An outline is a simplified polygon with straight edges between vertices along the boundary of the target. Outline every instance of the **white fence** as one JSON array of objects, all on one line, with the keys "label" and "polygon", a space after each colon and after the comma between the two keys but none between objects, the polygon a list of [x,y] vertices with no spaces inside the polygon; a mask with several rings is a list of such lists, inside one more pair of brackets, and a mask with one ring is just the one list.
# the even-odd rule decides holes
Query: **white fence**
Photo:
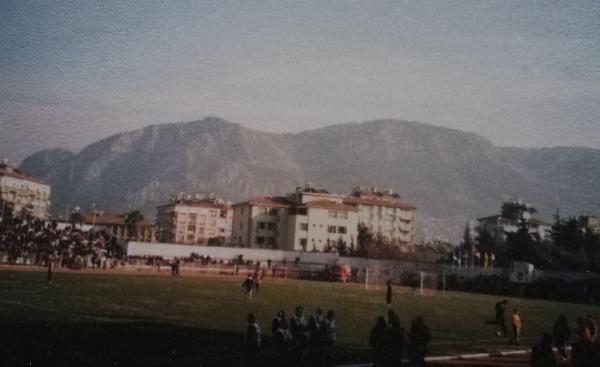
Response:
[{"label": "white fence", "polygon": [[[203,256],[209,256],[213,259],[228,261],[237,258],[241,254],[244,260],[250,260],[255,263],[260,261],[264,266],[269,259],[274,263],[286,262],[291,266],[298,257],[300,264],[326,267],[338,264],[345,264],[355,270],[355,280],[362,281],[366,276],[367,268],[371,275],[370,282],[384,283],[388,279],[400,279],[403,274],[410,273],[418,274],[422,272],[442,274],[467,279],[491,276],[509,277],[509,269],[496,267],[487,268],[464,266],[460,267],[455,265],[405,261],[384,260],[349,257],[341,257],[333,253],[307,252],[299,252],[278,250],[225,247],[197,246],[159,243],[128,242],[124,244],[128,256],[160,256],[165,259],[182,258],[188,257],[193,253]],[[594,278],[600,278],[600,274],[571,272],[544,271],[536,269],[534,273],[534,280],[546,278],[559,278],[567,282],[577,281]]]}]

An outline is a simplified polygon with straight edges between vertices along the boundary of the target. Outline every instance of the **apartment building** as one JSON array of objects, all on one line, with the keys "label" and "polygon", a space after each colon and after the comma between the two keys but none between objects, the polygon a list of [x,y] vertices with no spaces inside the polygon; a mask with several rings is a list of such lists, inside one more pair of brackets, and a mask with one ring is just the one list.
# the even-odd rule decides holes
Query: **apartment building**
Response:
[{"label": "apartment building", "polygon": [[416,208],[401,201],[400,196],[390,190],[380,191],[375,187],[369,187],[355,186],[350,196],[344,199],[343,203],[347,205],[353,206],[358,209],[358,222],[367,226],[371,232],[385,237],[394,242],[401,244],[413,243],[413,239],[415,216]]},{"label": "apartment building", "polygon": [[194,197],[181,195],[174,198],[166,205],[159,206],[156,221],[158,242],[164,242],[195,245],[224,244],[231,242],[231,232],[233,220],[233,209],[230,203],[215,197],[205,197],[197,195]]},{"label": "apartment building", "polygon": [[4,216],[10,205],[13,211],[13,216],[29,216],[40,219],[47,219],[50,205],[50,194],[51,190],[50,186],[25,174],[4,160],[0,167],[0,198],[2,202],[0,205],[0,216]]},{"label": "apartment building", "polygon": [[232,235],[232,243],[241,247],[278,249],[294,251],[323,251],[341,241],[345,242],[347,246],[356,245],[358,221],[358,208],[343,203],[344,196],[329,193],[325,190],[318,190],[308,185],[286,196],[264,197],[251,200],[234,205],[234,215]]}]

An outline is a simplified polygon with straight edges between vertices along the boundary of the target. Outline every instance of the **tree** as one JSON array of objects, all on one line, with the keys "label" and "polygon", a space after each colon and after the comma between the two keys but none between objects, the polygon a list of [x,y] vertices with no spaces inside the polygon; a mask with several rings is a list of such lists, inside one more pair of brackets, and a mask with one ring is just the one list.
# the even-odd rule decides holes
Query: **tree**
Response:
[{"label": "tree", "polygon": [[501,214],[503,218],[511,219],[518,221],[523,219],[523,214],[526,212],[533,214],[537,212],[535,208],[523,202],[516,200],[506,201],[508,202],[503,202],[501,209]]},{"label": "tree", "polygon": [[357,253],[358,256],[366,256],[368,251],[368,247],[374,242],[374,238],[368,227],[365,224],[361,223],[358,226],[358,231],[357,240],[358,244]]},{"label": "tree", "polygon": [[[143,215],[137,210],[129,211],[125,216],[125,223],[127,227],[128,233],[128,237],[136,239],[138,238],[138,231],[137,231],[139,223],[141,223],[144,219]],[[132,233],[134,234],[132,237]]]},{"label": "tree", "polygon": [[517,232],[511,233],[507,233],[507,237],[506,241],[508,260],[513,261],[522,261],[536,264],[540,263],[537,258],[536,246],[540,243],[539,238],[532,237],[530,233],[526,221],[520,221]]},{"label": "tree", "polygon": [[348,254],[348,247],[345,241],[341,238],[340,237],[336,243],[335,248],[335,249],[340,256],[347,256]]},{"label": "tree", "polygon": [[467,223],[465,227],[463,235],[462,246],[463,250],[469,253],[473,252],[472,251],[473,241],[469,224]]}]

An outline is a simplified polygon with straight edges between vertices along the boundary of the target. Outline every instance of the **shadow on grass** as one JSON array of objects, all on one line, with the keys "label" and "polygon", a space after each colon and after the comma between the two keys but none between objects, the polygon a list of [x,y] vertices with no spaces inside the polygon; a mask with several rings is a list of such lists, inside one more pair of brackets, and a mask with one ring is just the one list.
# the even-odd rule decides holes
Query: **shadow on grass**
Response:
[{"label": "shadow on grass", "polygon": [[[154,366],[162,365],[175,366],[242,366],[241,346],[243,335],[239,333],[211,330],[146,321],[134,322],[101,322],[54,324],[45,325],[35,324],[0,324],[0,359],[4,366],[45,366],[49,365],[72,366]],[[279,366],[282,362],[276,360],[272,343],[268,336],[263,336],[263,350],[260,355],[260,366]],[[335,362],[349,362],[368,359],[368,353],[358,348],[344,348],[338,350]],[[305,366],[317,365],[313,362],[296,359],[285,363],[286,365]]]}]

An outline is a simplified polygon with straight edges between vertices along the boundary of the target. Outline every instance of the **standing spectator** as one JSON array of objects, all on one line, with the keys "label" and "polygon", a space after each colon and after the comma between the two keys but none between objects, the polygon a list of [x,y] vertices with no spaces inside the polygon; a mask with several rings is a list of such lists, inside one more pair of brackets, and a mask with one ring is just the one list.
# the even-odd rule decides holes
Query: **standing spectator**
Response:
[{"label": "standing spectator", "polygon": [[515,308],[511,318],[512,324],[512,336],[511,340],[515,345],[519,346],[519,342],[522,326],[522,321],[520,317],[519,312],[517,308]]},{"label": "standing spectator", "polygon": [[411,330],[409,336],[409,359],[412,365],[415,366],[421,367],[425,366],[425,357],[428,351],[428,343],[431,337],[430,330],[425,324],[422,316],[417,316],[416,319],[411,321]]},{"label": "standing spectator", "polygon": [[271,268],[272,260],[269,258],[267,261],[268,268]]},{"label": "standing spectator", "polygon": [[380,315],[377,319],[375,326],[371,330],[369,336],[369,343],[372,349],[372,355],[373,363],[375,367],[383,366],[385,362],[385,351],[384,344],[386,340],[387,332],[387,325],[386,321],[384,317]]},{"label": "standing spectator", "polygon": [[296,344],[297,350],[299,351],[300,355],[307,345],[309,340],[308,333],[308,325],[306,320],[303,314],[303,310],[302,306],[298,306],[295,308],[294,315],[290,319],[290,328],[291,334]]},{"label": "standing spectator", "polygon": [[391,366],[400,366],[402,362],[402,352],[404,347],[405,337],[405,332],[400,323],[398,316],[394,315],[395,316],[391,319],[387,330],[385,344],[385,352],[386,358]]},{"label": "standing spectator", "polygon": [[319,358],[322,352],[321,346],[321,342],[323,331],[323,321],[324,321],[322,309],[318,307],[313,315],[310,316],[308,324],[308,328],[310,335],[310,351],[313,358]]},{"label": "standing spectator", "polygon": [[598,359],[598,353],[594,350],[595,346],[592,340],[591,332],[584,318],[578,317],[577,322],[578,326],[577,330],[578,340],[574,343],[572,345],[571,359],[573,367],[596,367],[599,365],[600,361],[593,359]]},{"label": "standing spectator", "polygon": [[328,310],[328,311],[323,321],[323,338],[324,364],[329,365],[333,358],[333,354],[336,338],[336,324],[333,310]]},{"label": "standing spectator", "polygon": [[552,344],[553,340],[552,335],[545,333],[540,343],[536,344],[533,348],[531,354],[531,367],[558,367],[557,361],[552,348]]},{"label": "standing spectator", "polygon": [[567,358],[566,345],[571,336],[571,330],[569,326],[565,314],[561,314],[554,324],[553,329],[553,334],[555,342],[556,347],[563,358]]},{"label": "standing spectator", "polygon": [[387,283],[386,299],[386,303],[388,307],[391,307],[392,303],[392,289],[391,280],[388,280]]},{"label": "standing spectator", "polygon": [[288,352],[289,346],[291,342],[291,335],[285,313],[283,310],[280,310],[277,315],[272,322],[272,328],[271,328],[278,357],[280,364],[286,363],[288,356]]},{"label": "standing spectator", "polygon": [[253,280],[253,279],[252,275],[248,275],[248,276],[244,281],[242,284],[242,289],[244,292],[246,301],[247,300],[251,300],[252,298]]},{"label": "standing spectator", "polygon": [[247,367],[251,367],[258,366],[257,359],[257,354],[261,346],[261,330],[257,322],[256,322],[254,314],[250,313],[247,317],[247,322],[246,335],[244,341],[244,357],[245,363]]}]

